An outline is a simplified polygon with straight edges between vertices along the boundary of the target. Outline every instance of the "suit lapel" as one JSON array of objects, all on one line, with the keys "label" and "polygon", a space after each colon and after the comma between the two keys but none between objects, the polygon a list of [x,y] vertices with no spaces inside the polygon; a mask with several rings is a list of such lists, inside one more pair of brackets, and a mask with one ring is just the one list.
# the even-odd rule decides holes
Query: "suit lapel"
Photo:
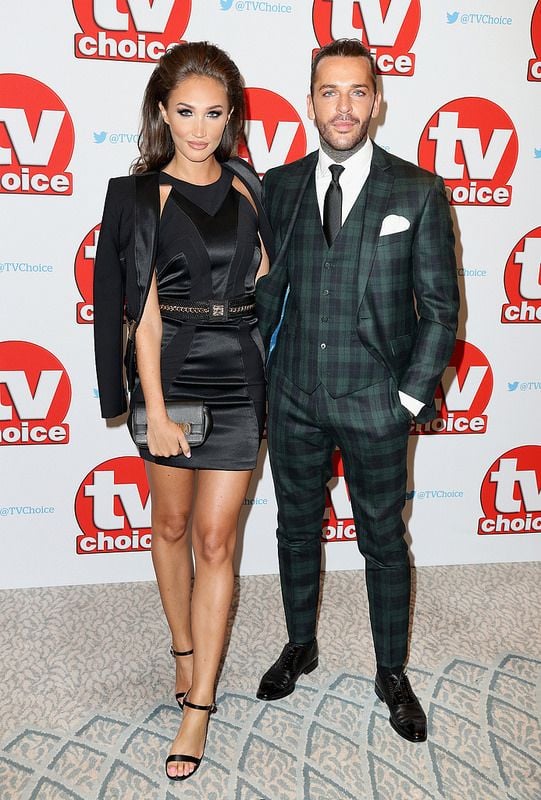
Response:
[{"label": "suit lapel", "polygon": [[287,227],[281,241],[279,249],[276,255],[276,261],[279,261],[286,252],[299,211],[302,201],[303,196],[310,178],[314,171],[318,156],[317,150],[306,158],[302,164],[302,168],[294,175],[289,177],[288,181],[284,183],[284,190],[281,197],[281,218],[287,220]]},{"label": "suit lapel", "polygon": [[361,304],[372,268],[382,223],[388,204],[394,180],[390,166],[385,156],[385,152],[374,143],[374,150],[370,172],[367,181],[367,187],[366,208],[360,248],[360,254],[358,280],[358,289],[359,305]]}]

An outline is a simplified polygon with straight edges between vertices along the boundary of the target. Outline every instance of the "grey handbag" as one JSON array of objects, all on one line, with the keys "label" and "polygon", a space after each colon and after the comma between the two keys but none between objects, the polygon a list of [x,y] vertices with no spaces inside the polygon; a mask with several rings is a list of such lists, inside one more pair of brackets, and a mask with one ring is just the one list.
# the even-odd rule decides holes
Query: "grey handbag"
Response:
[{"label": "grey handbag", "polygon": [[[202,445],[206,440],[212,429],[212,416],[209,408],[201,401],[196,400],[192,401],[166,401],[166,408],[169,418],[180,426],[190,446],[195,447]],[[132,408],[129,428],[135,445],[147,447],[147,422],[146,407],[144,402],[135,402]]]}]

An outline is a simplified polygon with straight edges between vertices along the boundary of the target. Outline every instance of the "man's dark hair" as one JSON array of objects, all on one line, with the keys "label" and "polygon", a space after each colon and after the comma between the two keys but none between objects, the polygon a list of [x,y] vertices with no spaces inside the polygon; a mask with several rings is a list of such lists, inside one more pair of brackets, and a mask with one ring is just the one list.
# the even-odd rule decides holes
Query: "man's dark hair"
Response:
[{"label": "man's dark hair", "polygon": [[374,60],[369,50],[357,39],[351,39],[344,38],[333,41],[320,50],[313,59],[311,68],[310,91],[311,95],[313,95],[314,84],[316,71],[319,64],[322,59],[333,56],[350,57],[358,57],[367,59],[370,67],[370,72],[373,83],[374,92],[377,92],[377,80],[375,64]]}]

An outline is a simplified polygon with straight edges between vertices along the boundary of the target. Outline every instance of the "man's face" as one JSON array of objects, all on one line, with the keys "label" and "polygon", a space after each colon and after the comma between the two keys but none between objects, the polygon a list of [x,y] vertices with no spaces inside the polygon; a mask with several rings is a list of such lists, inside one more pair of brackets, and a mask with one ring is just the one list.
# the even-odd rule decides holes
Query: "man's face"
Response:
[{"label": "man's face", "polygon": [[341,151],[351,150],[366,138],[370,120],[378,115],[381,97],[374,89],[370,68],[367,59],[360,57],[327,56],[322,59],[316,70],[312,95],[307,97],[309,118],[315,122],[321,137],[333,149]]}]

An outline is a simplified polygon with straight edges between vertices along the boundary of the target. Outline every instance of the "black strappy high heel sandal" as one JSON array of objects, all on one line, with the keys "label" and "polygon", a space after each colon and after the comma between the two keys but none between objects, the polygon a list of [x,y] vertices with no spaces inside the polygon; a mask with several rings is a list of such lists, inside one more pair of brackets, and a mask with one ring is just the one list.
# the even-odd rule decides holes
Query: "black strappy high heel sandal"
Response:
[{"label": "black strappy high heel sandal", "polygon": [[[193,655],[193,649],[186,651],[175,651],[172,644],[170,648],[170,653],[174,658],[179,657]],[[188,692],[176,692],[175,695],[176,700],[181,710],[183,710],[183,704],[182,700]]]},{"label": "black strappy high heel sandal", "polygon": [[[206,742],[206,732],[203,747],[203,755],[199,758],[194,756],[182,754],[172,754],[167,757],[165,764],[165,771],[167,776],[170,780],[183,781],[193,776],[200,766],[204,753]],[[177,775],[173,776],[168,774],[167,767],[169,764],[175,762],[188,763],[192,763],[196,766],[193,771],[186,775]],[[210,715],[217,711],[217,707],[215,703],[208,705],[200,705],[192,703],[185,698],[183,705],[194,710],[204,711],[208,713],[207,728],[208,732],[208,719],[210,719]],[[187,696],[190,690],[184,694]]]}]

